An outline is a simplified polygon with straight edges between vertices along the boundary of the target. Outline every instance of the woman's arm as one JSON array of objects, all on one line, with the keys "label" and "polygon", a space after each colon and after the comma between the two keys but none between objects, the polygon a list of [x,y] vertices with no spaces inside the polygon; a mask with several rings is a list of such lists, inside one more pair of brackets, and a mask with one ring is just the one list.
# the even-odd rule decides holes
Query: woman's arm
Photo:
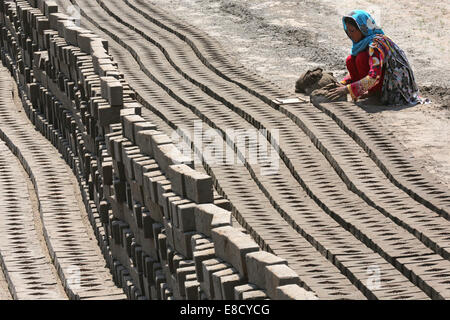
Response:
[{"label": "woman's arm", "polygon": [[347,85],[351,83],[352,81],[350,74],[348,74],[339,82],[343,85]]},{"label": "woman's arm", "polygon": [[347,88],[353,100],[355,101],[361,96],[374,87],[378,84],[381,78],[382,74],[383,59],[378,49],[374,49],[373,47],[369,47],[369,65],[370,69],[368,75],[362,79],[353,83],[347,84]]}]

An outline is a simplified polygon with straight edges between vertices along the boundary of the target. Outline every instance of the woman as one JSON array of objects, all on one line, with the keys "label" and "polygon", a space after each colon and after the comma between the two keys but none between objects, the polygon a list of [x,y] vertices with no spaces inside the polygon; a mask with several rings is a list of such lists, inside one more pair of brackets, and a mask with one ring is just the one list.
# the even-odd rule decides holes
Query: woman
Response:
[{"label": "woman", "polygon": [[366,12],[362,10],[355,10],[348,15],[343,17],[344,30],[353,43],[351,55],[347,58],[346,63],[349,74],[341,81],[341,85],[330,91],[329,98],[335,98],[350,93],[354,101],[361,97],[372,95],[379,95],[383,104],[393,105],[406,104],[416,104],[420,102],[418,94],[418,89],[414,77],[413,72],[403,51],[390,39],[385,35],[381,28],[377,26],[374,19]]}]

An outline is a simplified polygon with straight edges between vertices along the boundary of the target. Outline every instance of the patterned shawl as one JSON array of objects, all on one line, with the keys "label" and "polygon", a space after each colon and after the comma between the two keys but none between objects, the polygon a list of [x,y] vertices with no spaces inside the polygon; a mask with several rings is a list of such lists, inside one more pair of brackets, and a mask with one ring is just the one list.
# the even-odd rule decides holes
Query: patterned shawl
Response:
[{"label": "patterned shawl", "polygon": [[411,66],[410,65],[403,50],[396,45],[391,39],[384,35],[377,35],[373,40],[369,47],[380,52],[381,58],[385,72],[383,83],[381,101],[386,104],[391,105],[407,104],[414,105],[418,103],[422,103],[421,99],[418,94],[418,89]]}]

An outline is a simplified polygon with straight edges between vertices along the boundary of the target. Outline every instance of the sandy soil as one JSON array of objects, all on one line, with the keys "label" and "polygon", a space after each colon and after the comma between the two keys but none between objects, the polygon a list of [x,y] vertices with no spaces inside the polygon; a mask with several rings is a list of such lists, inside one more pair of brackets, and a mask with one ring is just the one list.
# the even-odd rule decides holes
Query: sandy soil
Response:
[{"label": "sandy soil", "polygon": [[399,141],[408,148],[424,167],[450,188],[450,32],[450,2],[431,0],[424,5],[422,1],[412,0],[386,1],[388,0],[360,1],[305,0],[301,1],[237,0],[148,0],[153,4],[158,5],[203,30],[217,39],[228,52],[232,53],[241,64],[269,79],[279,86],[293,92],[295,80],[302,72],[317,66],[333,72],[336,77],[341,78],[346,74],[345,59],[350,51],[351,43],[342,29],[341,16],[353,9],[363,9],[372,13],[377,22],[384,30],[406,53],[415,73],[416,80],[421,90],[421,95],[431,99],[434,103],[408,108],[370,108],[369,116],[378,121],[385,131],[392,132]]}]

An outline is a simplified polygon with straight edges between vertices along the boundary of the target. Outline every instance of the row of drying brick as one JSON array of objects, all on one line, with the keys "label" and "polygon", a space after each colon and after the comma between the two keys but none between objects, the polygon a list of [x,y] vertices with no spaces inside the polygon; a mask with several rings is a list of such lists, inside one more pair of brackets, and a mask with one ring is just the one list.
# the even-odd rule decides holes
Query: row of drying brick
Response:
[{"label": "row of drying brick", "polygon": [[[6,135],[2,137],[17,155],[34,184],[37,191],[44,235],[48,251],[53,261],[63,285],[69,297],[73,299],[81,299],[93,297],[103,297],[120,294],[115,290],[99,256],[95,255],[91,242],[87,238],[78,207],[73,195],[70,185],[58,156],[51,148],[50,144],[42,143],[46,141],[33,136],[33,131],[28,123],[19,122],[14,115],[16,111],[10,108],[10,117],[8,122],[4,123],[3,130],[6,130]],[[40,115],[33,111],[34,115],[33,120],[37,128],[41,128],[44,132],[52,134],[55,142],[58,137],[57,132],[49,128],[48,124]],[[72,274],[73,268],[79,268],[80,272],[76,282],[73,282]],[[59,140],[58,147],[60,151],[69,149],[64,140]],[[24,105],[25,112],[29,115],[31,103]],[[12,59],[5,59],[6,55],[2,55],[3,62],[12,63]],[[37,149],[35,143],[40,143]],[[40,272],[44,273],[44,267]]]},{"label": "row of drying brick", "polygon": [[[308,279],[305,286],[320,291],[326,298],[354,297],[358,295],[353,295],[357,290],[337,269],[330,271],[331,264],[313,247],[283,220],[268,201],[255,183],[244,183],[253,181],[246,169],[234,171],[238,166],[227,166],[225,170],[219,166],[215,166],[213,170],[209,170],[208,165],[204,164],[212,176],[216,176],[215,182],[217,187],[221,188],[227,179],[231,177],[231,182],[225,189],[228,196],[234,197],[233,202],[234,213],[238,218],[243,212],[245,219],[239,222],[246,227],[260,246],[270,251],[275,247],[279,253],[289,260],[289,263],[301,261],[302,266],[296,265],[296,271],[303,273],[302,279]],[[155,102],[156,114],[160,115],[159,111],[164,114],[162,118],[169,123],[172,119],[183,118],[183,110],[169,101],[166,106]],[[97,15],[97,9],[91,12],[91,8],[83,7],[84,14],[91,21],[98,20],[102,15]],[[128,60],[125,56],[119,55],[121,62],[129,69],[131,64]],[[319,276],[309,277],[320,268],[327,276]],[[146,113],[143,117],[156,121],[161,120]],[[149,102],[162,100],[160,96],[156,95],[153,99],[147,98]],[[117,54],[122,52],[112,43],[111,48]],[[108,23],[108,27],[96,25],[100,29],[106,28],[110,29],[112,25]],[[315,264],[308,264],[305,259],[309,261],[314,261]],[[224,113],[224,118],[228,118],[228,114]],[[302,250],[309,246],[311,250]],[[202,102],[195,102],[196,107]],[[169,134],[170,132],[165,127],[165,131]],[[265,240],[269,242],[271,246],[268,246]],[[140,59],[132,52],[135,58]],[[142,101],[145,106],[149,104]],[[224,194],[223,188],[220,193]],[[246,220],[250,224],[245,224]],[[167,121],[164,117],[168,116]],[[146,86],[150,87],[148,82]],[[239,206],[239,212],[236,207]]]},{"label": "row of drying brick", "polygon": [[[48,248],[60,275],[61,279],[70,291],[70,298],[85,298],[116,295],[120,298],[122,293],[117,292],[108,278],[109,273],[103,273],[104,263],[100,259],[94,258],[94,247],[87,247],[95,244],[88,241],[87,235],[83,233],[84,227],[81,221],[81,216],[73,225],[72,221],[77,217],[71,212],[62,212],[64,206],[75,212],[77,207],[76,201],[65,203],[65,195],[69,189],[60,189],[55,182],[61,170],[54,167],[54,173],[47,171],[50,163],[40,155],[36,155],[37,163],[43,163],[40,171],[33,167],[35,174],[39,172],[36,178],[32,177],[39,185],[40,194],[50,195],[53,200],[40,199],[41,211],[43,211],[44,229]],[[35,85],[26,87],[29,95],[32,90],[34,94],[34,102],[39,111],[33,110],[33,103],[24,100],[24,108],[38,129],[51,139],[53,143],[57,143],[59,150],[66,158],[70,156],[68,142],[56,132],[55,127],[61,127],[61,121],[46,121],[40,111],[44,109],[48,112],[58,107],[48,92]],[[19,35],[24,36],[19,26],[17,29],[3,28],[2,33],[2,49],[13,55],[13,59],[9,58],[7,63],[11,65],[17,61],[18,71],[16,80],[23,89],[28,79],[33,80],[33,72],[22,58],[21,51],[14,45]],[[73,289],[78,286],[70,286],[67,279],[71,276],[67,273],[71,264],[80,266],[80,272],[85,275],[90,274],[87,278],[80,279],[80,288]],[[7,12],[12,21],[17,22],[17,15],[13,15],[18,10],[8,10],[13,6],[10,2]],[[54,181],[52,185],[41,184],[40,180]],[[18,3],[16,8],[20,6],[25,7],[26,3]],[[7,54],[2,54],[2,58],[6,58]],[[61,181],[67,180],[61,175]],[[9,20],[3,16],[3,20]],[[14,26],[19,25],[15,22]],[[15,68],[11,66],[10,70]],[[77,255],[73,256],[76,251]]]},{"label": "row of drying brick", "polygon": [[[55,275],[52,273],[51,262],[45,255],[39,243],[37,231],[35,227],[31,200],[28,194],[27,186],[17,160],[4,142],[0,142],[0,260],[0,264],[7,281],[13,299],[67,299],[64,293],[59,289]],[[0,115],[4,116],[1,110]]]},{"label": "row of drying brick", "polygon": [[[122,125],[117,132],[107,135],[106,142],[108,149],[119,172],[123,172],[123,180],[130,185],[131,203],[135,203],[134,207],[135,215],[143,220],[135,225],[144,229],[144,234],[153,235],[154,248],[159,248],[158,254],[153,254],[153,258],[159,256],[161,262],[168,255],[161,251],[161,247],[177,252],[187,260],[186,264],[196,264],[199,272],[199,257],[204,255],[208,258],[219,258],[229,263],[234,269],[234,286],[242,285],[246,280],[263,286],[265,290],[264,280],[254,278],[264,276],[264,272],[247,271],[246,253],[260,250],[255,242],[247,235],[231,227],[231,212],[212,204],[213,196],[212,180],[209,176],[195,171],[189,166],[190,162],[184,159],[185,164],[177,164],[182,157],[168,137],[153,129],[147,130],[141,128],[151,128],[152,124],[146,122],[138,115],[125,115],[124,111]],[[130,244],[128,250],[133,257],[139,256],[132,253],[131,244],[134,240],[129,238],[137,232],[126,234],[136,227],[127,228],[134,224],[128,220],[129,225],[117,226],[116,237],[118,242]],[[210,251],[196,256],[192,237],[199,233],[212,239]],[[298,283],[298,275],[292,278],[293,271],[287,268],[278,267],[285,270],[276,274],[275,278]],[[223,285],[221,289],[215,289],[221,293],[218,298],[233,298],[232,290],[225,290]],[[152,230],[145,230],[145,219],[153,219]],[[140,203],[144,203],[146,207],[153,208],[144,217]],[[255,262],[256,268],[264,269],[265,259]],[[269,286],[270,297],[275,299],[275,288]],[[163,227],[164,232],[157,236],[155,232]],[[174,290],[179,298],[184,290]],[[172,281],[171,289],[174,283],[181,283],[177,276],[178,281]],[[270,257],[278,261],[275,256],[265,253]],[[205,297],[212,298],[209,292]],[[110,204],[118,200],[111,199]],[[132,141],[138,145],[133,147]],[[125,193],[120,199],[127,197]],[[140,209],[136,211],[136,203]],[[168,274],[165,279],[171,279]],[[274,275],[269,272],[269,277]]]},{"label": "row of drying brick", "polygon": [[[335,181],[339,181],[339,177],[336,175],[337,180]],[[359,202],[360,203],[365,204],[360,200],[358,198]],[[289,158],[291,158],[291,160],[295,157],[291,157],[289,154]],[[319,185],[321,182],[322,181],[318,181]],[[319,151],[318,153],[317,151],[316,153],[320,155]],[[350,195],[354,195],[352,194],[350,193]],[[152,35],[153,37],[153,34]]]},{"label": "row of drying brick", "polygon": [[[150,155],[155,157],[154,161],[161,165],[161,167],[172,179],[177,181],[177,183],[174,191],[178,191],[182,196],[194,198],[192,200],[199,202],[212,202],[213,195],[211,179],[195,171],[185,164],[186,165],[168,167],[179,159],[180,153],[175,147],[175,146],[169,143],[161,143],[159,148],[152,149],[153,144],[154,141],[153,136],[157,137],[162,135],[153,133],[148,131],[155,131],[156,128],[152,127],[138,125],[144,121],[132,121],[136,119],[136,115],[126,115],[126,112],[123,112],[123,131],[125,135],[133,141],[135,139],[140,137],[147,152],[151,151]],[[56,48],[59,44],[59,49],[66,47],[60,38],[59,43],[57,38],[61,33],[51,35],[51,33],[47,32],[48,38],[42,42],[43,49],[47,48],[49,54],[49,58],[44,54],[47,52],[38,52],[34,54],[34,63],[33,68],[35,72],[39,68],[45,67],[46,72],[47,71],[54,71],[54,74],[58,74],[61,80],[61,74],[65,75],[69,74],[72,76],[77,73],[71,73],[70,67],[64,68],[64,64],[58,64],[55,62],[64,62],[67,66],[71,66],[66,62],[70,62],[70,58],[77,49],[71,48],[66,48],[66,53],[61,54],[62,50],[54,49],[52,50],[48,48]],[[87,73],[83,73],[81,79],[81,86],[79,87],[89,89],[84,92],[85,97],[96,97],[101,99],[106,98],[104,102],[105,104],[109,103],[108,108],[121,109],[123,101],[121,102],[117,102],[122,96],[123,92],[119,92],[122,87],[118,79],[104,78],[100,78],[100,83],[94,74],[89,74],[95,83],[97,79],[96,85],[89,84],[87,77],[83,77]],[[211,227],[211,222],[213,222],[214,212],[209,212],[203,215],[199,214],[202,210],[196,209],[192,211],[202,218],[194,220],[199,223],[194,224],[202,231],[208,234]],[[111,123],[103,123],[97,126],[98,131],[90,130],[91,138],[95,138],[102,133],[108,132],[107,125]],[[164,218],[164,207],[160,207],[159,210],[156,209],[149,212],[154,215],[149,218]],[[74,86],[68,85],[68,79],[66,78],[61,81],[64,85],[58,86],[66,92],[74,91]],[[120,175],[120,165],[122,165],[124,169],[127,168],[129,173],[132,170],[130,165],[127,166],[122,163],[111,161],[115,164],[113,166],[116,172]],[[120,176],[117,182],[112,189],[116,192],[116,189],[121,190],[126,190],[128,187],[123,188],[124,181],[120,181]],[[193,219],[196,215],[184,217],[185,221],[186,219],[185,225],[193,224]],[[106,173],[105,177],[108,181],[108,172],[112,172],[112,170],[108,171],[108,165],[102,166],[101,173]],[[137,198],[143,202],[142,192],[133,192],[133,199]],[[83,93],[78,92],[79,108],[80,110],[83,100]],[[36,89],[32,90],[30,85],[28,88],[32,102],[34,100],[32,91],[36,93]],[[210,204],[208,205],[203,205],[210,210],[212,206],[212,211],[217,211],[218,207],[214,207],[214,205]],[[91,113],[95,115],[95,111],[91,109],[94,104],[90,98],[89,104]],[[151,192],[149,193],[143,193],[150,196],[150,198],[155,195],[155,190],[146,190]],[[119,191],[112,196],[118,196],[119,200],[124,200],[120,195],[124,193]],[[92,58],[93,57],[92,61],[94,62],[96,53],[91,47]],[[66,42],[70,36],[67,32],[61,32],[65,35]],[[100,73],[98,68],[95,68],[94,63],[93,64],[94,73]],[[66,31],[67,26],[63,24],[59,24],[62,25],[61,30]],[[139,191],[138,189],[130,187],[129,191]],[[228,216],[228,224],[231,219],[230,212],[227,212]],[[89,58],[79,64],[89,63]],[[75,95],[68,94],[69,98],[74,97],[77,102]],[[126,108],[125,111],[131,110],[135,111],[135,108]],[[241,269],[243,273],[243,260],[241,259]],[[272,298],[274,294],[274,290],[270,290]],[[117,118],[112,117],[111,122],[114,122]],[[102,47],[106,54],[106,50],[104,47],[102,41]],[[187,248],[188,244],[184,242],[184,247]],[[110,177],[111,183],[113,179],[113,174]],[[132,132],[129,130],[131,125],[133,128]],[[177,226],[179,221],[180,220],[176,218],[173,220],[177,220]],[[117,199],[113,199],[118,203],[121,203]],[[119,214],[120,210],[116,210],[116,214]],[[170,226],[171,222],[167,222],[167,226]],[[151,200],[160,200],[155,197]],[[254,248],[258,247],[253,242]],[[80,121],[84,124],[88,121]],[[169,239],[168,241],[170,247],[171,241]],[[131,250],[127,250],[127,254],[128,252],[131,254]],[[85,71],[87,69],[83,69],[79,72]],[[137,126],[141,131],[135,129]],[[53,67],[54,68],[49,68],[49,64]],[[90,194],[93,195],[93,193],[90,189]],[[51,72],[46,73],[51,76]],[[205,188],[210,192],[205,192]],[[187,251],[185,251],[186,255],[189,255]],[[103,75],[110,76],[109,74],[105,74]],[[238,232],[237,230],[233,229],[233,231]],[[87,103],[83,105],[87,107]],[[83,120],[87,120],[85,116]],[[108,186],[104,189],[108,190]],[[167,231],[165,227],[163,231]],[[117,111],[114,115],[117,116]],[[78,155],[83,156],[83,153]],[[97,180],[100,175],[97,175]],[[238,234],[243,237],[243,234]],[[147,135],[143,134],[145,131]],[[149,145],[149,138],[151,143]],[[241,277],[245,275],[242,273]],[[37,75],[40,72],[36,72]],[[65,129],[63,126],[61,129]],[[156,142],[155,145],[159,145]],[[147,161],[152,159],[146,159]],[[123,171],[127,173],[127,170]],[[96,179],[92,179],[93,182]],[[165,190],[163,187],[161,190]],[[218,226],[221,226],[220,222]],[[228,240],[228,237],[224,238]],[[236,255],[232,255],[233,258]],[[230,256],[226,257],[230,259]],[[102,118],[101,116],[97,118]],[[120,98],[116,97],[120,96]],[[110,187],[109,191],[111,191]],[[113,214],[114,210],[112,210]]]},{"label": "row of drying brick", "polygon": [[[82,169],[82,163],[75,154],[84,148],[84,143],[81,134],[77,133],[77,143],[78,151],[73,152],[73,146],[64,137],[64,131],[57,130],[44,120],[41,113],[33,108],[32,104],[27,100],[28,103],[24,105],[26,113],[39,131],[50,140],[58,149],[67,163],[72,167],[75,175],[78,179],[80,189],[89,216],[89,220],[94,230],[99,245],[106,260],[106,266],[110,268],[112,272],[114,282],[121,288],[122,288],[129,299],[137,299],[142,298],[130,278],[124,267],[115,260],[109,247],[105,231],[101,222],[100,215],[95,202],[89,199],[90,194],[92,194],[92,181],[87,182],[84,178],[85,175]],[[82,299],[122,299],[125,297],[122,292],[115,291],[115,292],[100,296],[98,295],[90,295]],[[64,118],[70,121],[72,118],[71,114],[61,108],[61,114],[64,114]],[[98,287],[96,291],[105,289],[106,281],[99,284],[94,285]],[[84,257],[78,256],[75,261],[81,261]],[[64,128],[63,124],[59,127]],[[26,92],[23,93],[26,98]],[[93,270],[95,273],[99,270]]]},{"label": "row of drying brick", "polygon": [[[329,116],[364,149],[371,158],[395,185],[406,192],[414,199],[447,218],[448,216],[450,202],[447,188],[441,185],[424,170],[420,170],[418,165],[405,153],[398,153],[405,148],[389,137],[381,133],[378,127],[369,121],[364,110],[355,107],[350,103],[328,104],[320,104],[313,101],[315,106]],[[281,92],[281,88],[276,88],[266,80],[247,70],[243,71],[243,67],[232,61],[224,54],[222,49],[216,40],[208,36],[202,31],[182,22],[150,3],[145,3],[133,0],[124,0],[126,4],[145,18],[176,35],[188,44],[205,64],[226,80],[233,82],[271,105],[275,106],[273,100],[281,95],[289,95],[289,92]]]}]

